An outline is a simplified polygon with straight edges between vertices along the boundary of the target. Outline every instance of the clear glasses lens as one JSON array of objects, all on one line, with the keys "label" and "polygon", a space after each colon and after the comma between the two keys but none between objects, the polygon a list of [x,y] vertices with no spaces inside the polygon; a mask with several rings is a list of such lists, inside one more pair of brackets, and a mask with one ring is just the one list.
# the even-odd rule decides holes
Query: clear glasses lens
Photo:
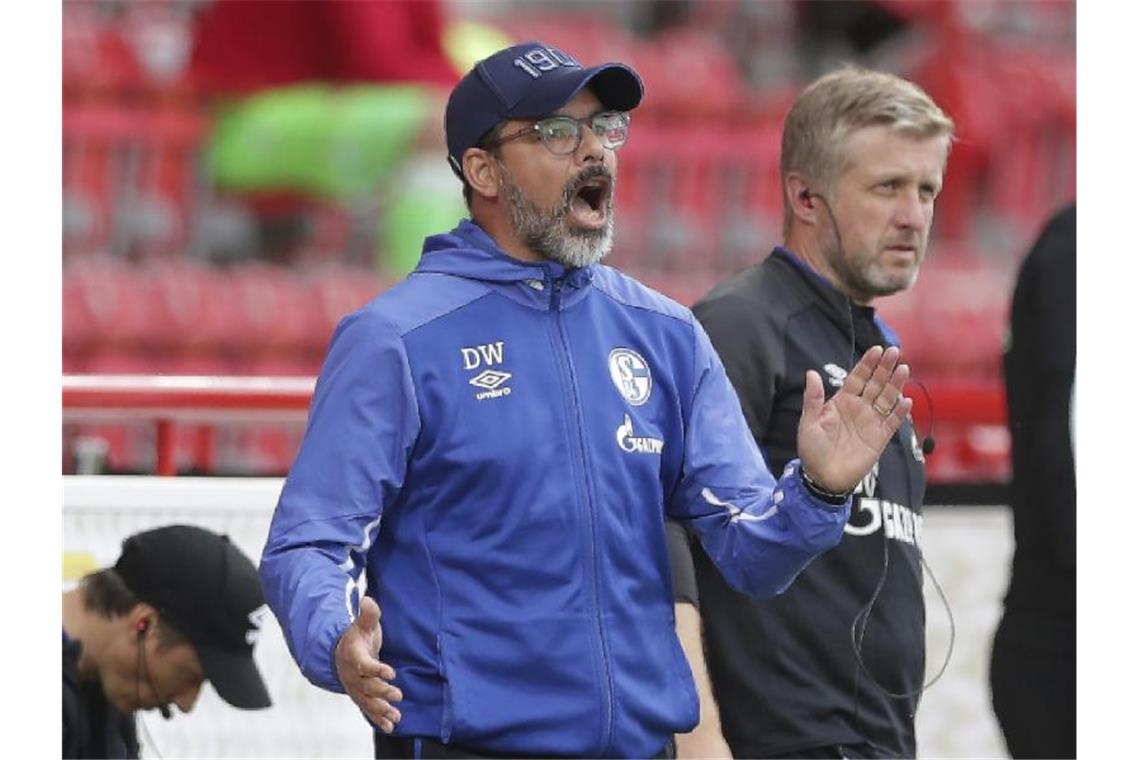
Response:
[{"label": "clear glasses lens", "polygon": [[540,122],[538,126],[541,137],[547,149],[556,155],[565,155],[575,152],[580,142],[580,124],[572,118],[564,117],[553,117]]},{"label": "clear glasses lens", "polygon": [[629,130],[629,118],[627,114],[616,112],[610,112],[597,115],[593,120],[592,125],[593,130],[601,139],[604,146],[609,149],[615,149],[620,147],[627,141]]},{"label": "clear glasses lens", "polygon": [[[569,155],[578,149],[581,139],[582,122],[570,117],[557,116],[546,119],[537,124],[538,131],[546,148],[556,155]],[[617,112],[607,112],[593,116],[589,120],[591,129],[600,139],[605,148],[615,150],[623,145],[628,138],[630,120],[628,114]]]}]

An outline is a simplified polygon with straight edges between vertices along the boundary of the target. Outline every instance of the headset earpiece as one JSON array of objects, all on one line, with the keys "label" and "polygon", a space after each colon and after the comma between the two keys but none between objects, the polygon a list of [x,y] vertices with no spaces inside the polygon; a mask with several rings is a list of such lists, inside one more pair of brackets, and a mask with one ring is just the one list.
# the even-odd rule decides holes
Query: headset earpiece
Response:
[{"label": "headset earpiece", "polygon": [[[159,693],[151,678],[146,664],[145,649],[143,639],[150,627],[151,621],[147,618],[142,618],[136,622],[135,628],[137,637],[138,659],[138,668],[136,676],[136,700],[141,705],[141,685],[144,675],[152,690],[160,700],[158,710],[164,719],[169,720],[172,716],[169,706]],[[139,722],[147,733],[147,737],[153,747],[154,743],[150,738],[146,725],[140,718]]]}]

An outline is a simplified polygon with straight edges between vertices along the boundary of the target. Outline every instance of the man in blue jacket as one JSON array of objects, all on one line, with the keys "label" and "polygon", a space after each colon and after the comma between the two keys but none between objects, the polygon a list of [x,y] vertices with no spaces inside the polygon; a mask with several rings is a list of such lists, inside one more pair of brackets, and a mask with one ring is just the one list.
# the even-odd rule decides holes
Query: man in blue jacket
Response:
[{"label": "man in blue jacket", "polygon": [[664,523],[666,515],[689,525],[732,586],[755,595],[777,595],[817,555],[840,540],[855,488],[911,407],[900,391],[909,371],[894,349],[870,349],[827,404],[818,373],[808,373],[798,453],[777,480],[769,473],[742,416],[739,402],[706,335],[688,310],[598,262],[611,249],[616,152],[629,137],[629,116],[644,92],[638,74],[622,63],[585,68],[564,52],[535,42],[507,48],[478,63],[453,90],[446,111],[448,161],[462,182],[472,219],[427,241],[416,271],[338,325],[319,378],[303,443],[280,497],[260,566],[267,599],[304,674],[321,688],[348,693],[377,729],[377,756],[665,756],[674,733],[692,729],[699,713],[692,678],[676,636]]}]

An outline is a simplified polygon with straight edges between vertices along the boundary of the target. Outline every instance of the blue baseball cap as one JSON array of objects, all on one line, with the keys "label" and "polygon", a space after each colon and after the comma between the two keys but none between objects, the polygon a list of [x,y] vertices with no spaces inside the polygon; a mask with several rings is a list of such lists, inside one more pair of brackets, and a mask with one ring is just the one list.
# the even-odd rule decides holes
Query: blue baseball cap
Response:
[{"label": "blue baseball cap", "polygon": [[588,84],[607,110],[630,111],[640,103],[644,89],[640,78],[630,66],[622,63],[609,63],[587,68],[565,52],[534,40],[504,49],[480,61],[460,80],[451,93],[446,107],[445,124],[449,165],[462,180],[461,160],[464,152],[477,144],[484,134],[503,121],[513,118],[540,118],[549,115],[563,106]]}]

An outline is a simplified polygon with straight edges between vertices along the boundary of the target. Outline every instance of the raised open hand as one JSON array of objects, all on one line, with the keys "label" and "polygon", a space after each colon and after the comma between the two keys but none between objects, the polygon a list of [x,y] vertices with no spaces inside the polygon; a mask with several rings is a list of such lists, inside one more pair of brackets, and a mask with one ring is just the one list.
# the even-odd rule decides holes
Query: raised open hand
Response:
[{"label": "raised open hand", "polygon": [[867,351],[847,377],[839,391],[825,404],[822,380],[815,370],[808,370],[798,434],[798,452],[805,474],[821,488],[838,493],[851,491],[871,468],[912,407],[913,402],[901,394],[909,375],[909,365],[899,363],[899,348],[873,347]]},{"label": "raised open hand", "polygon": [[364,713],[385,733],[391,733],[401,717],[400,711],[392,705],[402,700],[402,694],[399,689],[388,682],[395,679],[395,670],[377,659],[382,642],[382,630],[380,624],[380,609],[375,600],[365,595],[361,599],[359,614],[352,624],[343,633],[336,647],[335,662],[338,676],[347,693]]}]

